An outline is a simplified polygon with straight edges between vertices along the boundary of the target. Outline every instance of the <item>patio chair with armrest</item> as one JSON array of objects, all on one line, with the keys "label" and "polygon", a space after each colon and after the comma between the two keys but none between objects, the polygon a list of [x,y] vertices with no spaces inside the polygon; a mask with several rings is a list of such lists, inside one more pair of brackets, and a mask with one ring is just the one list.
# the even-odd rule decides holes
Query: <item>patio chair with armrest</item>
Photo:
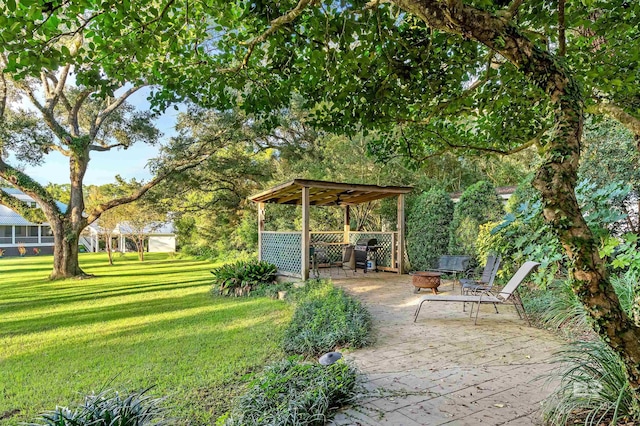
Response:
[{"label": "patio chair with armrest", "polygon": [[[477,280],[469,278],[462,279],[460,280],[461,286],[461,294],[475,294],[481,291],[490,291],[494,282],[501,263],[501,257],[490,255],[487,259],[482,275]],[[499,312],[496,304],[493,304],[497,314]],[[463,304],[463,310],[464,312],[467,304]]]},{"label": "patio chair with armrest", "polygon": [[501,262],[501,257],[492,255],[488,255],[487,258],[486,263],[483,269],[481,276],[477,278],[463,278],[459,280],[461,285],[461,294],[472,292],[476,290],[490,290],[494,281]]},{"label": "patio chair with armrest", "polygon": [[347,270],[351,270],[355,276],[356,269],[355,271],[354,248],[354,246],[350,245],[344,245],[342,251],[342,261],[332,262],[331,266],[341,268],[345,275],[345,278],[347,275]]},{"label": "patio chair with armrest", "polygon": [[421,298],[414,314],[414,322],[416,322],[422,306],[423,302],[453,302],[472,303],[470,318],[473,314],[473,304],[478,304],[474,324],[477,324],[477,321],[481,304],[491,303],[494,304],[504,304],[512,302],[520,318],[525,318],[530,326],[530,323],[523,306],[520,298],[516,292],[518,287],[535,267],[540,264],[532,261],[526,261],[519,269],[504,287],[504,288],[495,294],[489,291],[479,291],[475,294],[453,295],[428,295]]}]

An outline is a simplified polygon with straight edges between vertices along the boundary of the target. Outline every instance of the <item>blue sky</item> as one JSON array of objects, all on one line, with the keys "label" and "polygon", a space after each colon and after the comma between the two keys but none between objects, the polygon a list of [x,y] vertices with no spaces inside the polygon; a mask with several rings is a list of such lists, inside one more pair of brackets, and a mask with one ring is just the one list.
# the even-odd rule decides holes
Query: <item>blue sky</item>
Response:
[{"label": "blue sky", "polygon": [[[118,150],[107,152],[92,152],[91,159],[84,181],[85,185],[100,185],[113,182],[118,174],[126,179],[149,180],[151,175],[146,165],[149,160],[157,156],[158,147],[150,146],[143,144],[134,145],[126,150]],[[35,180],[44,185],[48,183],[65,184],[69,183],[69,166],[68,159],[61,154],[54,151],[47,156],[45,161],[40,167],[26,166],[24,171]],[[174,127],[180,112],[171,107],[156,120],[156,125],[163,134],[162,141],[166,141],[175,134]],[[146,99],[149,91],[144,89],[137,92],[129,98],[129,102],[140,109],[146,109],[149,105]],[[12,165],[16,162],[10,160]]]}]

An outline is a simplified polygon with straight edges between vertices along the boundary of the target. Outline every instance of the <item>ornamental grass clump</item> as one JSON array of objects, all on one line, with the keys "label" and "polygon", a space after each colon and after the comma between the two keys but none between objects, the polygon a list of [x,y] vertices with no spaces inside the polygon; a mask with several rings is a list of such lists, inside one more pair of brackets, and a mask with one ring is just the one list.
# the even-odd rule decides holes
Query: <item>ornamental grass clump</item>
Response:
[{"label": "ornamental grass clump", "polygon": [[579,342],[573,343],[557,355],[556,361],[562,365],[553,373],[552,380],[560,376],[560,385],[546,401],[544,407],[546,421],[551,425],[580,424],[587,426],[625,424],[640,424],[640,408],[629,385],[622,360],[609,346],[599,340],[591,342]]},{"label": "ornamental grass clump", "polygon": [[359,348],[372,344],[371,327],[371,316],[364,306],[357,300],[349,296],[341,289],[335,287],[328,281],[311,282],[295,296],[296,308],[291,322],[285,332],[283,347],[284,351],[291,354],[300,354],[310,356],[316,356],[343,347]]},{"label": "ornamental grass clump", "polygon": [[296,356],[267,367],[263,373],[252,382],[247,393],[236,400],[231,411],[217,420],[216,426],[248,426],[267,425],[271,426],[298,425],[320,426],[325,424],[333,415],[337,409],[352,402],[358,393],[358,374],[355,368],[344,362],[338,362],[326,367],[316,363],[302,362]]},{"label": "ornamental grass clump", "polygon": [[124,395],[109,390],[86,396],[83,403],[72,409],[67,407],[57,407],[52,411],[44,413],[38,421],[26,426],[144,426],[151,425],[158,426],[171,424],[163,419],[164,411],[161,407],[162,398],[153,398],[146,394],[152,388],[148,388],[144,390]]}]

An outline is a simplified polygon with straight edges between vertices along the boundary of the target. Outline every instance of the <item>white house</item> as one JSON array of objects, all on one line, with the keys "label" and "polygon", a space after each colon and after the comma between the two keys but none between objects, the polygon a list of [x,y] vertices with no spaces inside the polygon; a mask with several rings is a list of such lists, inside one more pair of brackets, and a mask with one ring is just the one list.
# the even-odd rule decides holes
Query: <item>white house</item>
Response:
[{"label": "white house", "polygon": [[[148,242],[148,252],[163,252],[167,253],[176,251],[176,236],[172,222],[164,222],[162,223],[152,223],[145,227],[142,231]],[[116,225],[112,233],[113,237],[117,240],[113,251],[127,252],[126,239],[134,239],[136,233],[127,222],[123,222]],[[98,251],[99,243],[99,239],[104,235],[104,230],[97,224],[93,222],[86,230],[90,243],[86,249],[90,251]]]},{"label": "white house", "polygon": [[[27,250],[27,254],[32,254],[35,247],[39,250],[41,254],[53,254],[54,240],[50,227],[47,223],[39,224],[30,222],[12,209],[0,204],[0,247],[6,256],[15,256],[19,254],[18,247],[23,246]],[[152,224],[145,228],[145,234],[148,239],[148,252],[176,252],[176,236],[172,223],[168,223]],[[88,226],[79,240],[79,245],[89,252],[99,252],[99,238],[102,233],[100,227],[94,223]],[[123,252],[127,249],[125,243],[127,236],[132,236],[132,231],[126,222],[117,226],[113,234],[118,237],[118,250]],[[33,208],[40,208],[33,198],[14,188],[8,188],[2,187],[2,191],[29,204]],[[62,212],[66,211],[67,207],[64,203],[56,202]]]},{"label": "white house", "polygon": [[[53,254],[54,239],[50,228],[47,223],[39,224],[30,222],[19,214],[4,205],[0,204],[0,249],[4,250],[6,256],[18,256],[18,246],[24,246],[28,254],[32,254],[34,248],[39,249],[42,254]],[[27,203],[33,208],[40,208],[33,198],[14,188],[0,188],[4,192]],[[63,212],[67,207],[64,203],[57,202],[58,206]]]}]

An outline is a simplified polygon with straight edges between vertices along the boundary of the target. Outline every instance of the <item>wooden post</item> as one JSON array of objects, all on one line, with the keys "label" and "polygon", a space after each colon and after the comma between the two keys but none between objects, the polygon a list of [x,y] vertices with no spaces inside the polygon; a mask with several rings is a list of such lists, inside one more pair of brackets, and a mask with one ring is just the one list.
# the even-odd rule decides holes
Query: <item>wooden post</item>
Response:
[{"label": "wooden post", "polygon": [[302,206],[302,217],[301,260],[301,276],[303,280],[307,280],[309,277],[310,245],[309,218],[309,188],[302,186],[302,198],[301,202]]},{"label": "wooden post", "polygon": [[398,197],[397,227],[398,235],[397,242],[398,240],[398,255],[397,260],[398,270],[398,274],[404,274],[404,251],[405,229],[405,203],[404,194],[400,194]]},{"label": "wooden post", "polygon": [[350,206],[345,204],[344,209],[344,230],[343,243],[345,244],[349,244],[350,240],[349,236],[350,230]]},{"label": "wooden post", "polygon": [[392,239],[391,248],[391,268],[398,270],[397,269],[396,261],[397,255],[397,249],[396,251],[397,243],[397,232],[395,232],[391,234]]},{"label": "wooden post", "polygon": [[265,212],[265,203],[260,202],[258,205],[258,260],[262,261],[262,235],[264,230]]}]

